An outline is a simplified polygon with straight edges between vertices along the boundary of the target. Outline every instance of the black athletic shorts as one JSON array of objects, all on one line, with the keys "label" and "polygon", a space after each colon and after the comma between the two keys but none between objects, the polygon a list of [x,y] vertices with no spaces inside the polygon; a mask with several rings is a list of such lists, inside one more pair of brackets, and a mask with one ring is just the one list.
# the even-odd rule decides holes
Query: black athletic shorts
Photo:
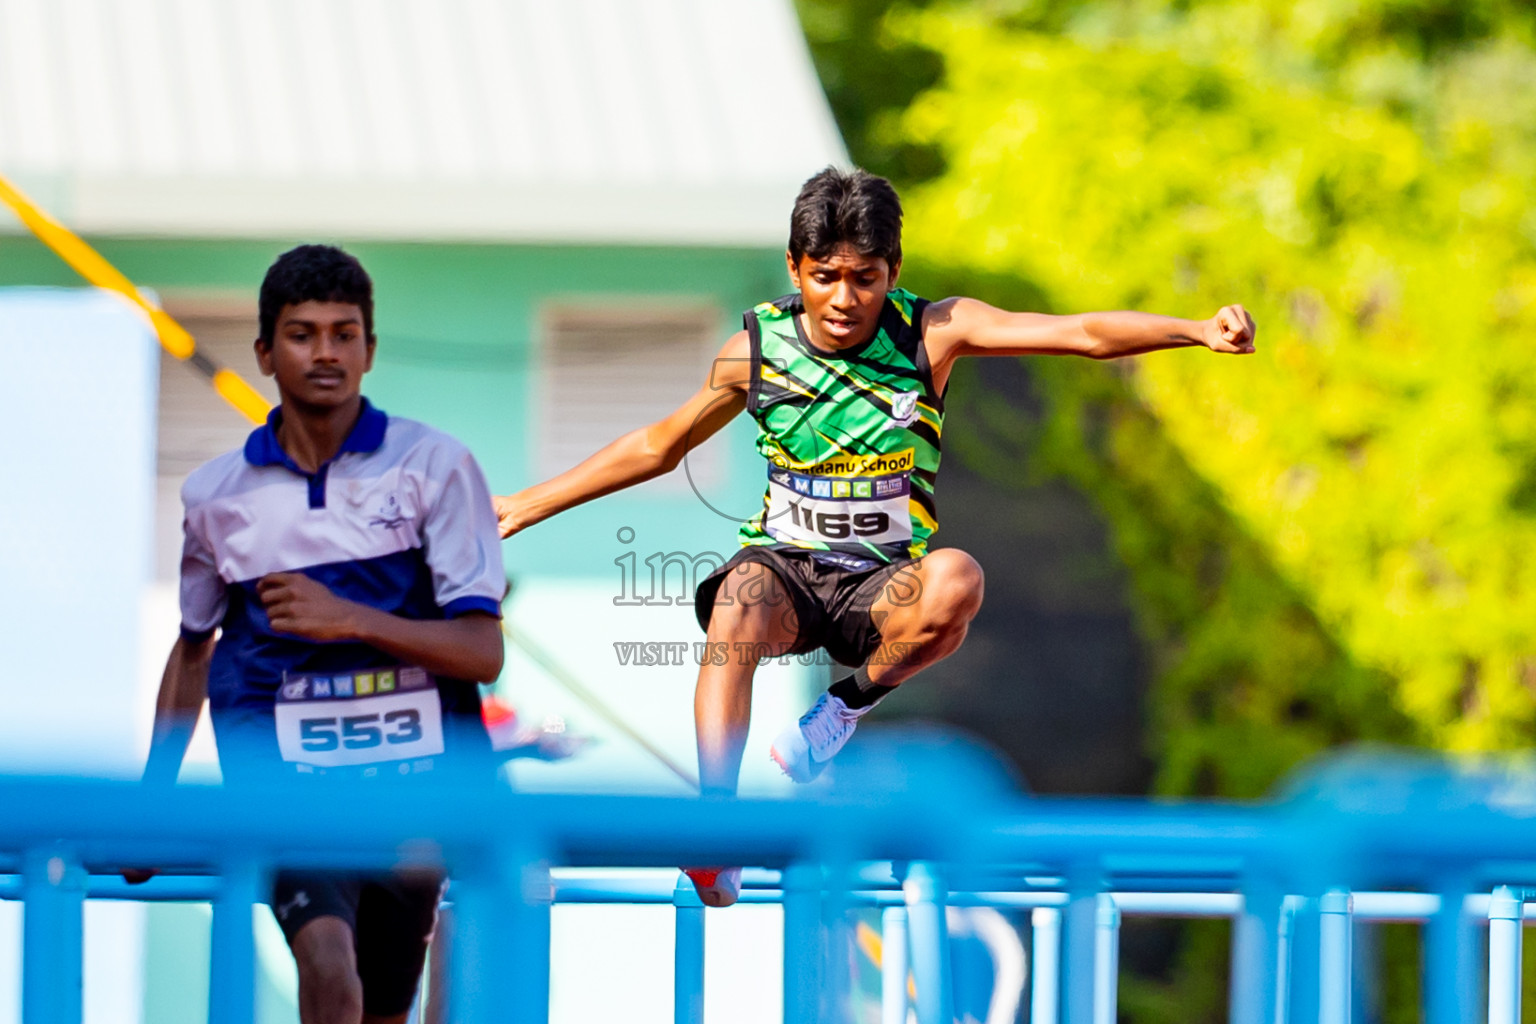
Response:
[{"label": "black athletic shorts", "polygon": [[408,1012],[415,996],[443,889],[443,876],[433,873],[400,874],[312,871],[282,871],[275,878],[272,902],[273,911],[290,946],[300,929],[318,917],[331,916],[343,919],[353,931],[358,974],[362,984],[364,1012],[376,1016],[395,1016]]},{"label": "black athletic shorts", "polygon": [[717,595],[724,585],[729,597],[740,584],[730,576],[741,573],[749,563],[761,563],[778,575],[789,595],[797,638],[788,654],[799,654],[822,648],[838,663],[856,667],[863,664],[880,644],[880,633],[869,612],[886,587],[891,586],[894,599],[918,593],[915,579],[902,579],[915,560],[906,559],[889,563],[833,552],[819,552],[752,545],[743,547],[724,565],[698,584],[695,607],[698,622],[707,631]]}]

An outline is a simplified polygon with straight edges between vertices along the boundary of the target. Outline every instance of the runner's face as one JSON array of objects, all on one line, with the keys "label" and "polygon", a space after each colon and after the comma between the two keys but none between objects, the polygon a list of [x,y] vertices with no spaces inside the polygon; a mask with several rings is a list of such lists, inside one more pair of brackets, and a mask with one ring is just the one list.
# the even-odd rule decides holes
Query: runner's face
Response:
[{"label": "runner's face", "polygon": [[319,410],[335,408],[358,398],[362,375],[371,368],[375,346],[365,333],[361,308],[352,303],[308,301],[283,307],[278,316],[270,348],[257,341],[256,352],[262,373],[275,378],[282,401]]},{"label": "runner's face", "polygon": [[850,245],[842,244],[821,260],[805,254],[797,264],[791,257],[788,261],[791,280],[801,294],[806,312],[806,328],[811,341],[819,347],[830,349],[850,348],[863,344],[873,336],[886,295],[896,282],[900,264],[892,267],[885,258],[859,255]]}]

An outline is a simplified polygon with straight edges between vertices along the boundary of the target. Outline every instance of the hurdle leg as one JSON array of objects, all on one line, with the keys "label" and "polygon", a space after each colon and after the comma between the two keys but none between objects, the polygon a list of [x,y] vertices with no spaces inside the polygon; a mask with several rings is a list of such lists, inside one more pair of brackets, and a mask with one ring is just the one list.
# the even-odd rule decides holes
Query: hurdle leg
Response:
[{"label": "hurdle leg", "polygon": [[1293,973],[1295,937],[1297,933],[1297,920],[1303,901],[1300,897],[1287,895],[1282,901],[1277,930],[1276,973],[1273,1003],[1273,1024],[1289,1024],[1293,993]]},{"label": "hurdle leg", "polygon": [[1095,947],[1093,980],[1094,996],[1093,1024],[1116,1024],[1118,1001],[1118,957],[1121,914],[1111,894],[1101,892],[1096,899],[1095,924]]},{"label": "hurdle leg", "polygon": [[904,907],[886,907],[882,913],[882,1011],[881,1018],[882,1024],[906,1024],[909,1006],[907,980],[909,970],[907,912]]},{"label": "hurdle leg", "polygon": [[674,890],[673,903],[675,911],[674,984],[674,1024],[704,1024],[705,910],[694,886],[686,874],[680,874]]},{"label": "hurdle leg", "polygon": [[820,1002],[822,955],[821,872],[814,864],[796,863],[785,868],[782,875],[784,927],[783,1024],[818,1024]]},{"label": "hurdle leg", "polygon": [[855,883],[851,865],[840,854],[824,852],[821,906],[825,962],[822,971],[821,1019],[825,1021],[852,1021],[856,1015],[854,1003],[854,980],[856,968],[856,942],[848,893]]},{"label": "hurdle leg", "polygon": [[521,873],[521,899],[513,904],[509,945],[513,962],[521,965],[517,991],[509,1001],[511,1012],[506,1016],[523,1024],[547,1024],[549,1016],[553,889],[548,863],[541,859],[524,863]]},{"label": "hurdle leg", "polygon": [[221,886],[213,907],[211,939],[211,971],[209,993],[209,1024],[253,1024],[255,1017],[255,973],[256,949],[253,926],[253,907],[261,899],[259,890],[262,873],[254,861],[243,857],[230,860],[223,865]]},{"label": "hurdle leg", "polygon": [[522,1024],[548,1024],[550,982],[550,917],[554,891],[547,864],[527,849],[500,856],[488,855],[459,866],[454,878],[454,906],[449,1013],[454,1024],[497,1024],[510,1019]]},{"label": "hurdle leg", "polygon": [[1521,965],[1524,892],[1502,885],[1493,891],[1489,907],[1489,960],[1488,1024],[1519,1024],[1521,1011]]},{"label": "hurdle leg", "polygon": [[480,965],[494,963],[505,964],[508,971],[521,971],[523,966],[511,962],[502,943],[504,937],[497,923],[499,908],[517,898],[515,890],[502,886],[487,872],[471,872],[460,866],[455,873],[452,884],[453,905],[452,944],[449,961],[448,1019],[454,1024],[489,1024],[493,1019],[492,1004],[503,989],[499,982],[503,972],[482,972]]},{"label": "hurdle leg", "polygon": [[1229,1020],[1234,1024],[1273,1024],[1269,1015],[1277,1011],[1276,988],[1279,981],[1279,944],[1283,897],[1268,887],[1254,886],[1245,891],[1242,912],[1234,922],[1229,1007]]},{"label": "hurdle leg", "polygon": [[913,972],[916,990],[916,1009],[919,1024],[951,1024],[953,1017],[949,947],[946,916],[947,889],[935,866],[925,862],[913,862],[903,886],[908,912]]},{"label": "hurdle leg", "polygon": [[1060,996],[1061,911],[1053,907],[1034,908],[1031,917],[1031,1024],[1059,1024]]},{"label": "hurdle leg", "polygon": [[1063,1017],[1066,1024],[1095,1024],[1095,992],[1098,914],[1098,890],[1074,888],[1070,893],[1064,916],[1062,964],[1063,968]]},{"label": "hurdle leg", "polygon": [[1442,887],[1440,909],[1425,925],[1423,972],[1426,1002],[1425,1024],[1465,1024],[1479,1015],[1477,992],[1477,965],[1480,955],[1477,922],[1466,911],[1467,888],[1458,880]]},{"label": "hurdle leg", "polygon": [[83,918],[86,878],[85,868],[68,851],[54,848],[29,849],[24,856],[23,910],[22,1024],[79,1024],[83,1011]]},{"label": "hurdle leg", "polygon": [[1319,1024],[1349,1024],[1352,1010],[1351,976],[1352,972],[1351,933],[1352,927],[1352,895],[1344,890],[1329,890],[1319,900]]}]

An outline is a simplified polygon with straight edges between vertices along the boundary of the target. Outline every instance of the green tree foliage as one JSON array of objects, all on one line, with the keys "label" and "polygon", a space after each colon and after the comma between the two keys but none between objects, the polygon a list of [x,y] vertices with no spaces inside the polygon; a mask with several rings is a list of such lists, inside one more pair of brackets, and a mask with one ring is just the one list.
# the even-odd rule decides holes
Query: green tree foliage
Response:
[{"label": "green tree foliage", "polygon": [[[1127,414],[1092,428],[1076,410],[1107,386],[1105,367],[1046,368],[1050,434],[1033,457],[1068,474],[1116,473],[1121,483],[1089,486],[1105,502],[1136,494],[1125,475],[1145,473],[1149,503],[1165,476],[1173,495],[1191,492],[1177,477],[1185,469],[1205,483],[1282,588],[1337,641],[1342,660],[1305,654],[1318,635],[1271,602],[1254,618],[1260,574],[1222,573],[1220,593],[1191,605],[1179,595],[1200,568],[1154,552],[1137,570],[1150,634],[1162,647],[1164,789],[1189,792],[1197,776],[1181,768],[1200,730],[1179,736],[1187,689],[1203,687],[1241,705],[1227,757],[1257,757],[1272,767],[1324,735],[1391,735],[1405,718],[1419,740],[1454,750],[1522,745],[1536,717],[1536,384],[1536,354],[1527,341],[1536,316],[1536,213],[1527,196],[1536,172],[1536,62],[1520,7],[1445,3],[1217,4],[1123,3],[1077,6],[1069,17],[1043,3],[933,9],[900,17],[890,28],[945,55],[945,80],[910,106],[900,125],[906,139],[944,151],[947,173],[909,196],[909,250],[952,274],[1016,275],[1036,282],[1058,309],[1135,307],[1206,316],[1223,302],[1245,301],[1261,323],[1261,355],[1241,360],[1178,352],[1140,359],[1128,382],[1152,425]],[[1231,625],[1195,647],[1157,627],[1169,615],[1182,624],[1213,614]],[[1143,527],[1134,508],[1110,516],[1134,567]],[[1268,666],[1261,684],[1223,678],[1244,647]],[[1191,524],[1176,535],[1197,540],[1215,527]],[[1244,545],[1221,539],[1232,561],[1245,562]],[[1252,791],[1246,772],[1218,790]]]},{"label": "green tree foliage", "polygon": [[[888,0],[796,0],[800,22],[812,52],[819,79],[835,112],[844,138],[855,161],[904,185],[931,178],[942,172],[942,156],[939,147],[909,140],[899,129],[899,117],[918,94],[938,82],[943,62],[938,52],[918,41],[901,38],[885,29],[885,20],[891,6]],[[930,0],[919,0],[913,10],[926,5]]]},{"label": "green tree foliage", "polygon": [[[951,397],[980,433],[953,437],[952,454],[1001,479],[1027,472],[1068,479],[1092,496],[1111,526],[1155,673],[1151,734],[1161,792],[1256,795],[1309,753],[1350,738],[1388,738],[1465,751],[1525,746],[1536,718],[1536,203],[1536,7],[1507,0],[979,0],[895,7],[864,40],[867,67],[893,46],[928,47],[941,56],[943,76],[902,111],[864,107],[849,140],[855,157],[900,180],[918,181],[886,153],[937,151],[942,172],[907,190],[908,281],[931,294],[974,294],[1016,308],[1063,310],[1128,307],[1205,317],[1225,302],[1244,301],[1260,321],[1260,354],[1240,360],[1180,351],[1113,365],[1029,359],[1037,393],[1028,404],[990,390],[982,365],[958,373]],[[1190,930],[1165,983],[1126,978],[1123,1006],[1139,1021],[1220,1019],[1221,932]],[[1413,1017],[1412,986],[1390,983],[1387,1017]],[[803,0],[805,8],[859,5]]]}]

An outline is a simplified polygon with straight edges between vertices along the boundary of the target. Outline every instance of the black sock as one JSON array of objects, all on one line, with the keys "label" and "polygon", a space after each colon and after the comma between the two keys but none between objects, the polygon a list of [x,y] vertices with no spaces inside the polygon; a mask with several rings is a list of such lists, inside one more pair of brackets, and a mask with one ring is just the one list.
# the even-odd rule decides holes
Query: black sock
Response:
[{"label": "black sock", "polygon": [[828,689],[829,694],[838,698],[851,710],[856,710],[871,707],[894,691],[898,687],[890,686],[882,686],[874,683],[869,679],[867,666],[860,666],[853,675],[832,684]]}]

